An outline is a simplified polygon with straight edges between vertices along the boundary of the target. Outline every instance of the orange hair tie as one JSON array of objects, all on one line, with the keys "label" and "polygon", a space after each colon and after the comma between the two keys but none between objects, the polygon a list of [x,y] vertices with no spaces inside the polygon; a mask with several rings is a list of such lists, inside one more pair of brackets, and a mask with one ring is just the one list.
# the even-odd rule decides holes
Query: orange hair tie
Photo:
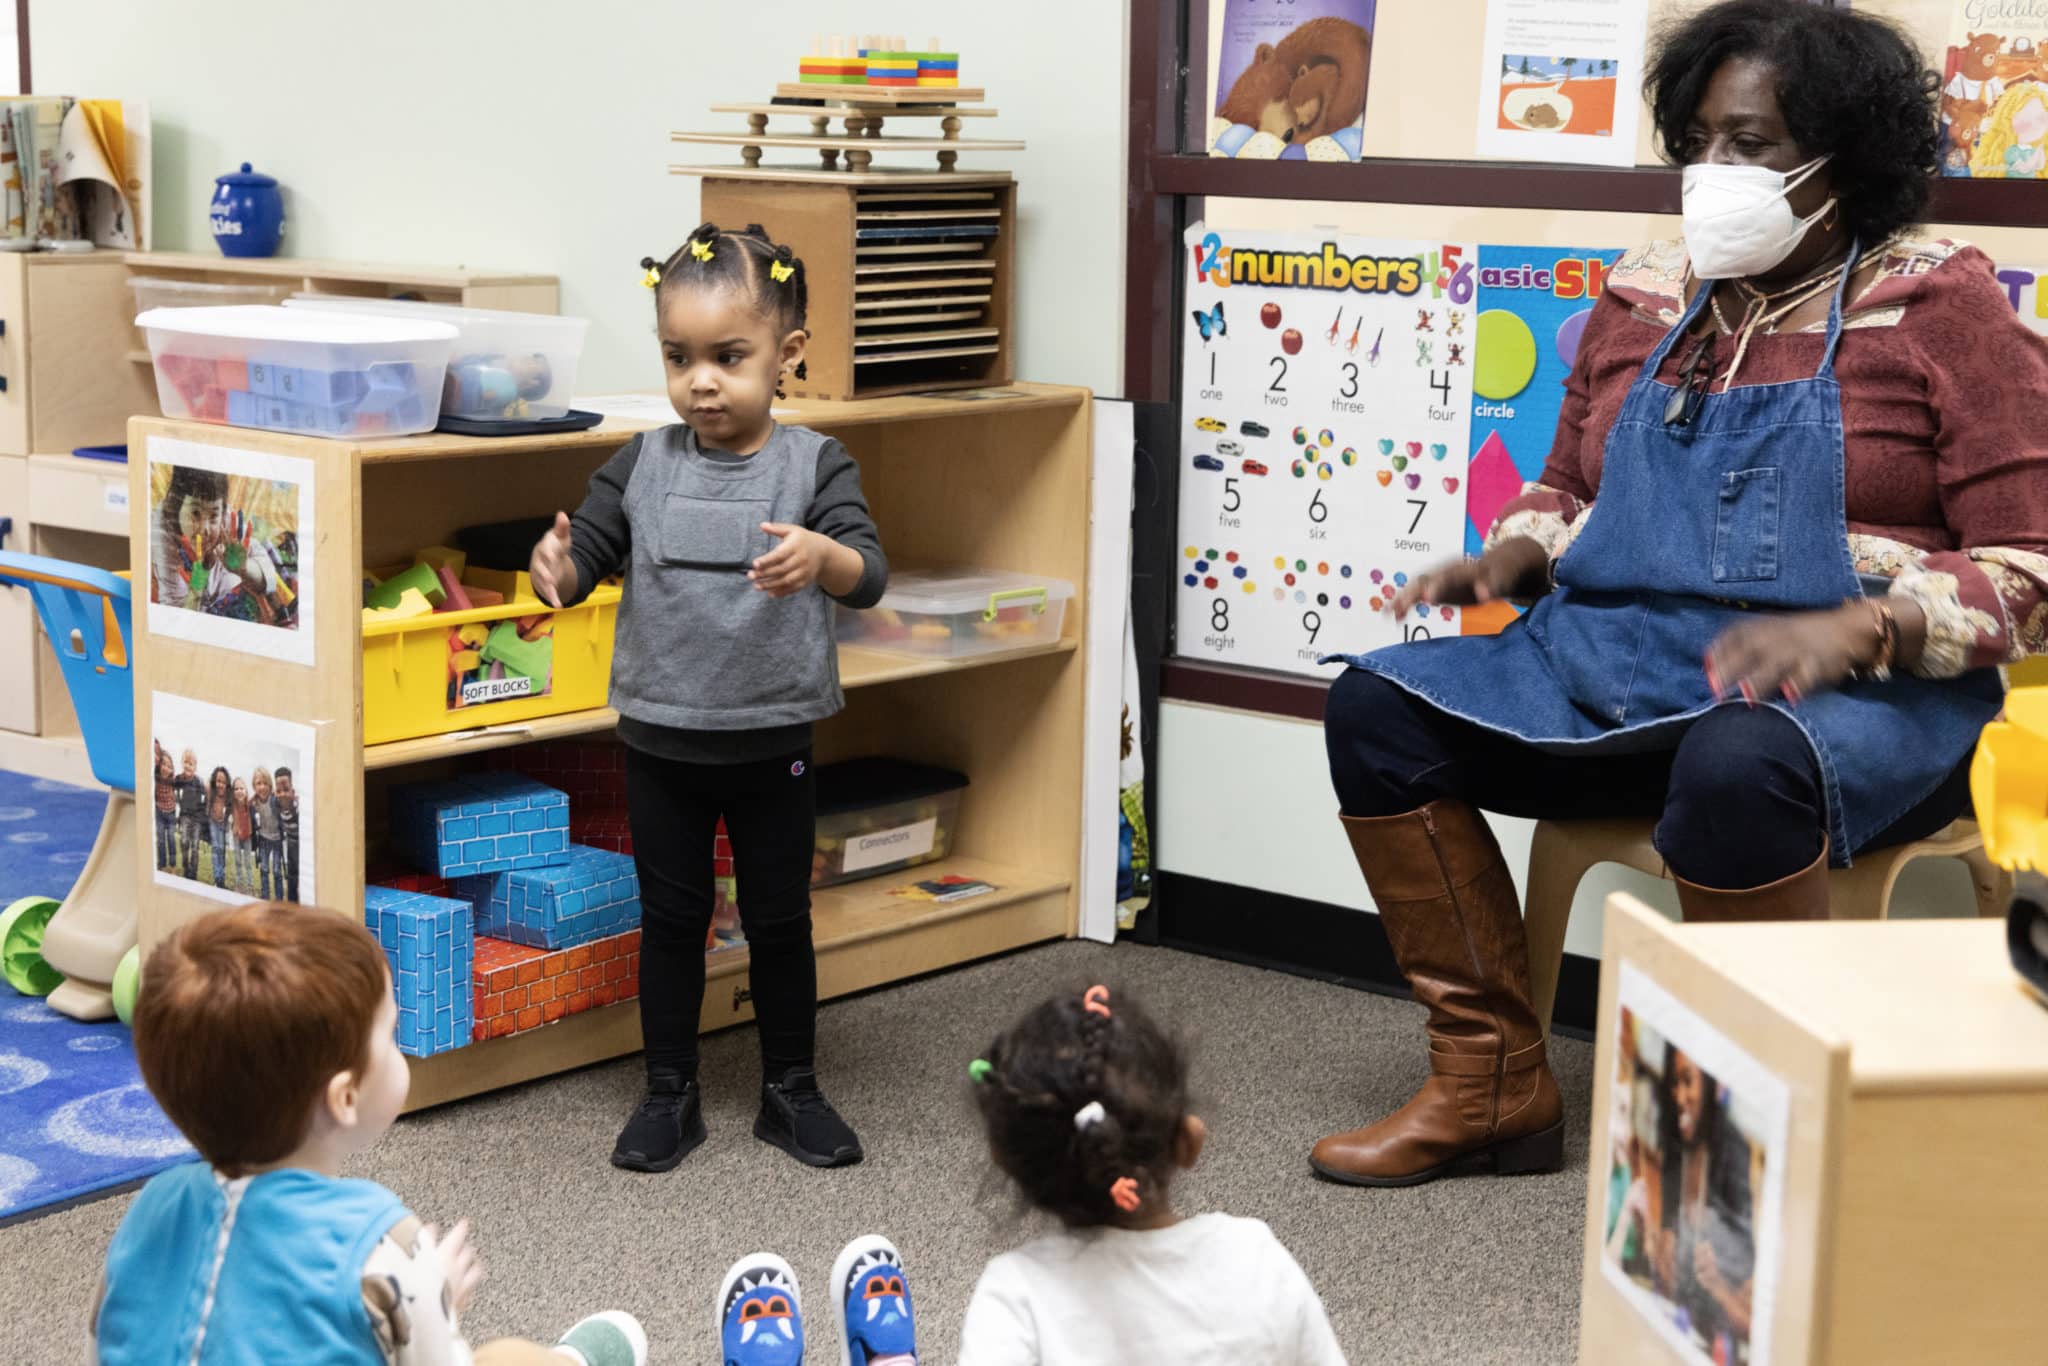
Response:
[{"label": "orange hair tie", "polygon": [[1084,994],[1083,1002],[1085,1011],[1098,1014],[1105,1018],[1111,1018],[1111,1012],[1108,1002],[1108,987],[1099,984],[1089,988]]},{"label": "orange hair tie", "polygon": [[1126,1176],[1117,1179],[1110,1188],[1111,1199],[1119,1210],[1127,1214],[1136,1212],[1140,1206],[1141,1202],[1136,1181],[1133,1177]]}]

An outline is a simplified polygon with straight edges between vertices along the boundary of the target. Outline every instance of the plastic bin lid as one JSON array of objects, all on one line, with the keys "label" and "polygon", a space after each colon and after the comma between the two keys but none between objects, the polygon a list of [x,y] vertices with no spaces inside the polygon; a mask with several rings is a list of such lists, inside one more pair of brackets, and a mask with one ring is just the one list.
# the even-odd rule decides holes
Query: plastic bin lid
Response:
[{"label": "plastic bin lid", "polygon": [[243,305],[214,307],[148,309],[135,320],[138,326],[194,335],[315,344],[403,344],[425,342],[452,342],[459,336],[458,329],[445,323],[404,318],[306,310],[289,310],[280,306]]},{"label": "plastic bin lid", "polygon": [[379,298],[300,292],[282,301],[286,308],[413,318],[451,323],[458,326],[492,324],[514,326],[534,325],[543,328],[575,329],[580,336],[590,326],[589,319],[566,315],[485,309],[419,300]]},{"label": "plastic bin lid", "polygon": [[[1074,586],[1066,580],[1006,571],[964,567],[960,568],[892,572],[889,584],[878,606],[891,610],[948,615],[1035,602],[1035,594],[1041,589],[1047,602],[1063,601],[1074,596]],[[997,597],[1008,593],[1020,596],[1008,599]]]},{"label": "plastic bin lid", "polygon": [[970,782],[965,774],[941,767],[885,757],[868,757],[821,765],[815,770],[817,814],[832,815],[898,802],[918,799],[965,788]]},{"label": "plastic bin lid", "polygon": [[289,288],[288,285],[256,279],[233,282],[199,281],[149,276],[131,276],[128,281],[130,288],[138,293],[146,289],[165,289],[180,292],[227,295],[257,292],[276,293]]}]

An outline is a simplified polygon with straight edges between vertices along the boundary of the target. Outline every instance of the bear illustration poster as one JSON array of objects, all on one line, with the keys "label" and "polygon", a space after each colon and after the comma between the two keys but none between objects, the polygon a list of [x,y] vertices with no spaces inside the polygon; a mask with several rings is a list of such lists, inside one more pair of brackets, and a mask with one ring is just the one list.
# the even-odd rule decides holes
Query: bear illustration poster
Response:
[{"label": "bear illustration poster", "polygon": [[1479,157],[1623,166],[1634,164],[1641,102],[1634,94],[1641,86],[1647,6],[1640,0],[1487,0],[1483,64],[1479,73],[1477,153]]},{"label": "bear illustration poster", "polygon": [[1950,40],[1941,71],[1942,174],[1952,177],[2048,179],[2048,0],[1958,0],[1954,7]]},{"label": "bear illustration poster", "polygon": [[1217,100],[1208,146],[1212,156],[1298,161],[1358,161],[1361,153],[1376,0],[1226,0],[1217,72]]}]

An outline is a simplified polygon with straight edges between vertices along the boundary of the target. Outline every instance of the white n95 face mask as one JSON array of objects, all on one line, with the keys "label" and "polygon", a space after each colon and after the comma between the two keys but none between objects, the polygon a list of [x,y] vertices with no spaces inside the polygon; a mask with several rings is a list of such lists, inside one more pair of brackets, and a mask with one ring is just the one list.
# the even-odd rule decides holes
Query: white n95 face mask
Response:
[{"label": "white n95 face mask", "polygon": [[1684,168],[1682,195],[1683,235],[1695,275],[1708,280],[1754,276],[1775,268],[1794,250],[1808,228],[1838,202],[1832,196],[1812,217],[1797,219],[1787,201],[1787,194],[1829,159],[1822,156],[1788,173],[1755,166],[1697,163]]}]

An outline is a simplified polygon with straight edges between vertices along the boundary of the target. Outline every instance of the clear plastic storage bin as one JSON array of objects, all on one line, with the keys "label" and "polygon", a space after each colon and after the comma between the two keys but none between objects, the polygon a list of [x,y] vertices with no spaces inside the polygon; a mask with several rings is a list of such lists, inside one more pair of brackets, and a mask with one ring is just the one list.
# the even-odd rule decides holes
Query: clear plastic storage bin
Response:
[{"label": "clear plastic storage bin", "polygon": [[288,283],[237,282],[223,283],[137,276],[130,279],[128,284],[134,293],[138,314],[159,308],[215,307],[243,305],[276,305],[290,295],[294,286]]},{"label": "clear plastic storage bin", "polygon": [[441,413],[473,420],[527,420],[562,417],[569,411],[581,354],[589,327],[588,319],[407,301],[300,293],[287,301],[287,307],[448,323],[459,331],[442,390]]},{"label": "clear plastic storage bin", "polygon": [[260,306],[149,310],[136,320],[146,334],[154,366],[160,403],[165,416],[325,437],[396,436],[431,430],[437,422],[438,398],[456,330],[447,324],[392,317],[369,317]]},{"label": "clear plastic storage bin", "polygon": [[863,758],[820,766],[816,771],[816,837],[811,885],[823,887],[893,872],[942,859],[949,854],[968,777],[957,771],[890,758]]},{"label": "clear plastic storage bin", "polygon": [[902,653],[963,657],[1055,642],[1060,638],[1065,606],[1075,591],[1070,581],[977,567],[896,572],[877,607],[861,610],[839,608],[837,634],[842,643]]}]

